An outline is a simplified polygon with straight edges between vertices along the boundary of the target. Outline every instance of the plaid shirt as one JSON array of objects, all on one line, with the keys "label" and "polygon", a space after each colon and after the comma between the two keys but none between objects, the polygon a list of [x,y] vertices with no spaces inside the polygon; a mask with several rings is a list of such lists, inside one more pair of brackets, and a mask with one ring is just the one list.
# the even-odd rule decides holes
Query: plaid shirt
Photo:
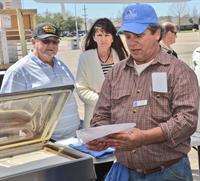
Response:
[{"label": "plaid shirt", "polygon": [[[196,76],[192,70],[183,62],[170,55],[167,54],[163,51],[160,52],[146,69],[139,75],[137,73],[134,67],[134,61],[131,57],[115,65],[108,73],[104,82],[91,124],[92,126],[96,126],[106,124],[115,124],[119,123],[132,122],[136,123],[136,127],[145,130],[157,127],[161,128],[166,139],[166,142],[148,145],[137,148],[135,153],[128,151],[116,150],[116,156],[118,161],[129,168],[134,169],[150,169],[161,165],[162,162],[178,158],[188,153],[190,149],[190,137],[196,129],[198,116],[199,90]],[[167,78],[168,92],[166,93],[154,92],[152,89],[152,72],[167,72]],[[147,100],[147,105],[137,107],[133,108],[133,101]]]}]

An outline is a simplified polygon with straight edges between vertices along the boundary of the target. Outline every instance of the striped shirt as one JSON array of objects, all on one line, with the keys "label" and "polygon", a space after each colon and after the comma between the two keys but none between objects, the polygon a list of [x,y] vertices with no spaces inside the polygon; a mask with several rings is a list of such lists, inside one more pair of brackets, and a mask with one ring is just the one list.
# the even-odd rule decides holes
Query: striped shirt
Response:
[{"label": "striped shirt", "polygon": [[[177,59],[173,56],[167,54],[162,50],[155,58],[153,62],[139,75],[137,73],[134,67],[134,61],[131,57],[115,65],[108,73],[103,84],[91,124],[93,126],[131,122],[136,123],[136,127],[140,129],[145,130],[157,127],[161,128],[166,139],[166,141],[162,143],[158,143],[149,145],[145,145],[135,149],[136,152],[121,150],[117,150],[116,153],[117,161],[129,168],[134,169],[151,169],[160,166],[163,162],[182,157],[188,153],[190,149],[190,137],[196,129],[197,124],[199,97],[199,91],[197,79],[192,69],[191,69],[183,62]],[[166,72],[167,76],[167,85],[168,89],[167,93],[159,92],[155,92],[152,88],[152,73],[156,72]],[[147,100],[147,105],[133,107],[133,102],[140,100]]]},{"label": "striped shirt", "polygon": [[113,67],[114,63],[110,64],[101,64],[102,69],[104,74],[105,77],[107,73],[112,67]]},{"label": "striped shirt", "polygon": [[[44,63],[39,59],[31,52],[29,54],[18,61],[7,70],[2,83],[1,89],[1,93],[17,92],[19,91],[35,89],[49,87],[53,87],[71,84],[74,84],[74,80],[73,76],[70,71],[65,64],[56,58],[55,57],[53,61],[54,63],[53,67],[49,65]],[[80,119],[79,117],[78,110],[74,95],[73,94],[71,98],[65,106],[64,110],[54,132],[52,138],[56,140],[61,139],[67,138],[73,136],[75,136],[75,132],[78,128],[80,123]]]}]

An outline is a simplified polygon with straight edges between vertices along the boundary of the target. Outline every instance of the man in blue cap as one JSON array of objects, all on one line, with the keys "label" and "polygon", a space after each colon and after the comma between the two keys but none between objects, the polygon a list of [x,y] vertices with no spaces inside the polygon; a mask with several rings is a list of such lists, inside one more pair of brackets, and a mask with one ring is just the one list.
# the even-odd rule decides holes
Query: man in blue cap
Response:
[{"label": "man in blue cap", "polygon": [[109,146],[116,148],[116,157],[117,161],[111,169],[105,181],[162,181],[166,180],[183,181],[192,181],[192,175],[190,165],[187,154],[190,150],[190,136],[195,132],[197,125],[199,94],[197,79],[193,71],[184,62],[179,60],[175,57],[168,54],[162,50],[159,44],[161,37],[161,30],[156,13],[150,5],[144,4],[133,4],[124,9],[122,20],[122,25],[118,32],[123,32],[131,55],[126,59],[115,65],[107,75],[103,85],[101,91],[91,123],[92,127],[102,125],[135,122],[136,127],[127,131],[111,134],[99,140],[92,141],[87,144],[91,149],[100,150],[107,148]]}]

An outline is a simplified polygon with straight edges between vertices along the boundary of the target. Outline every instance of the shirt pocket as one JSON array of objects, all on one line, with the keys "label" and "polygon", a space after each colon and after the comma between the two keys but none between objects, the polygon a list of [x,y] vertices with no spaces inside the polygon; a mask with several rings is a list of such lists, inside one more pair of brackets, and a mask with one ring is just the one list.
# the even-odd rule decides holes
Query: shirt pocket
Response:
[{"label": "shirt pocket", "polygon": [[131,99],[131,91],[129,90],[116,90],[112,92],[111,97],[111,116],[113,121],[115,121],[115,123],[121,123],[125,120],[126,120],[130,105]]},{"label": "shirt pocket", "polygon": [[170,96],[169,93],[151,92],[151,95],[149,101],[149,107],[150,111],[147,111],[147,113],[150,112],[152,118],[157,120],[159,122],[164,122],[169,119],[172,115],[171,106]]},{"label": "shirt pocket", "polygon": [[114,104],[119,104],[119,103],[121,104],[127,102],[128,98],[130,98],[131,94],[131,91],[127,90],[116,90],[112,92],[111,98],[111,102]]}]

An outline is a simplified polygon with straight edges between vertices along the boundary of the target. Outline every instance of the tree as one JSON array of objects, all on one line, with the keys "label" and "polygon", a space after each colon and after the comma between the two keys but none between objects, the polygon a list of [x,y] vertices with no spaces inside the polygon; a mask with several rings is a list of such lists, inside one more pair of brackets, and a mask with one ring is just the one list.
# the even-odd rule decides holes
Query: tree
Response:
[{"label": "tree", "polygon": [[189,21],[192,25],[194,22],[192,18],[189,18]]},{"label": "tree", "polygon": [[[76,29],[75,21],[75,17],[71,16],[69,16],[67,20],[67,23],[65,24],[66,28],[66,30],[71,31],[75,31]],[[77,21],[78,29],[80,29],[82,24],[83,24],[83,19],[79,17],[77,17]]]},{"label": "tree", "polygon": [[181,2],[179,3],[173,3],[170,8],[170,14],[172,14],[177,17],[178,17],[178,23],[179,29],[180,31],[181,19],[181,18],[187,15],[189,11],[189,9],[187,3],[183,3]]},{"label": "tree", "polygon": [[[76,27],[75,26],[75,17],[72,16],[68,13],[66,13],[66,15],[67,19],[65,20],[62,15],[61,13],[52,13],[48,11],[47,11],[43,14],[45,15],[38,15],[37,18],[38,23],[45,22],[49,22],[56,25],[56,26],[60,28],[58,29],[62,32],[63,31],[71,31],[69,32],[75,31]],[[80,29],[80,28],[83,23],[83,22],[82,18],[78,17],[77,18],[78,29]]]},{"label": "tree", "polygon": [[193,24],[194,23],[198,24],[199,13],[196,7],[194,7],[192,11],[192,15],[191,15],[193,20]]}]

